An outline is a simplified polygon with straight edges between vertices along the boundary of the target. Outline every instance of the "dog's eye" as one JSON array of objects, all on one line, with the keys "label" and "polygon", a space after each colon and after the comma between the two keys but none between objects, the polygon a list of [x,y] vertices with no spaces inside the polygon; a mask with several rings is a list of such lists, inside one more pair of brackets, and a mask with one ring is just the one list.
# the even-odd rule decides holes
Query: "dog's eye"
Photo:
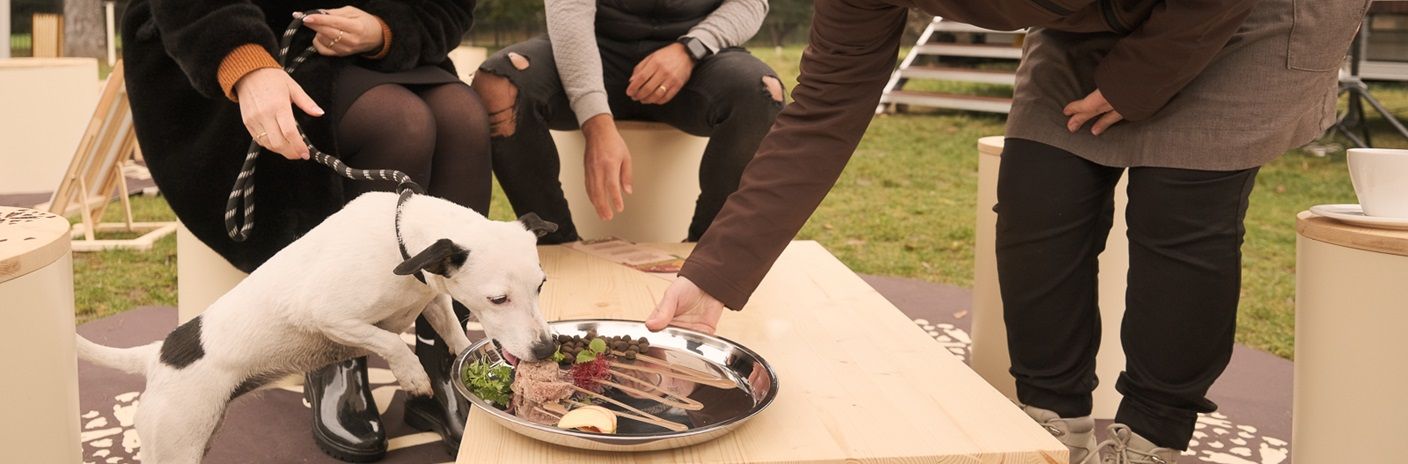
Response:
[{"label": "dog's eye", "polygon": [[491,303],[497,305],[501,305],[507,303],[509,300],[508,296],[504,295],[500,296],[496,296],[487,298]]}]

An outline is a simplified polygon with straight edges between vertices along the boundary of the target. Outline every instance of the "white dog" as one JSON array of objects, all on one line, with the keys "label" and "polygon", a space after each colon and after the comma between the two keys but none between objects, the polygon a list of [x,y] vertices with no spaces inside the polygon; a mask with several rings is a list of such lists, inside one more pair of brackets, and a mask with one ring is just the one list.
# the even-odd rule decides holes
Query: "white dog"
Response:
[{"label": "white dog", "polygon": [[125,349],[101,346],[79,337],[79,355],[92,362],[146,376],[147,383],[136,418],[144,463],[198,463],[230,400],[285,376],[371,353],[384,357],[404,390],[413,395],[432,395],[429,377],[400,336],[422,313],[456,354],[471,344],[451,309],[451,298],[467,306],[504,350],[517,358],[539,360],[551,355],[554,348],[537,300],[545,277],[539,262],[534,238],[557,227],[530,214],[516,222],[497,222],[442,199],[417,194],[403,204],[400,239],[413,258],[403,260],[394,225],[398,196],[390,193],[365,193],[270,259],[200,315],[172,331],[163,342]]}]

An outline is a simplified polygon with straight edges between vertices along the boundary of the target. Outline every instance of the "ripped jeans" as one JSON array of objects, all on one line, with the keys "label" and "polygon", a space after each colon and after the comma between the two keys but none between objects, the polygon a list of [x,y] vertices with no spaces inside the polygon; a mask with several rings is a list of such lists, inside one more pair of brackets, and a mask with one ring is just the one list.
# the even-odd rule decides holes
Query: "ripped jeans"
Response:
[{"label": "ripped jeans", "polygon": [[[710,137],[698,172],[701,191],[688,232],[688,241],[696,241],[703,235],[729,195],[738,188],[742,173],[782,107],[782,93],[774,71],[742,48],[723,49],[697,63],[689,81],[672,100],[663,105],[646,105],[630,99],[626,94],[627,83],[636,64],[658,48],[674,43],[654,41],[620,42],[598,37],[606,91],[614,119],[661,122],[696,136]],[[556,146],[548,130],[571,130],[579,127],[559,77],[548,37],[539,37],[504,48],[486,60],[479,72],[505,77],[519,91],[512,109],[491,108],[493,170],[518,216],[531,212],[560,226],[557,232],[539,239],[544,245],[579,240],[559,179],[560,165]],[[668,152],[632,155],[669,156]]]}]

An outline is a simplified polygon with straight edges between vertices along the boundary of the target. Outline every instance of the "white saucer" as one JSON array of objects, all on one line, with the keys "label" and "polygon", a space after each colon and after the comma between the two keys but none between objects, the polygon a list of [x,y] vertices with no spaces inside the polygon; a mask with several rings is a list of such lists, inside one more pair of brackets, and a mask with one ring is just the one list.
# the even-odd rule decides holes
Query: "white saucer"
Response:
[{"label": "white saucer", "polygon": [[1350,224],[1374,228],[1398,230],[1408,230],[1408,218],[1397,218],[1366,216],[1359,204],[1331,204],[1313,206],[1308,210],[1312,213]]}]

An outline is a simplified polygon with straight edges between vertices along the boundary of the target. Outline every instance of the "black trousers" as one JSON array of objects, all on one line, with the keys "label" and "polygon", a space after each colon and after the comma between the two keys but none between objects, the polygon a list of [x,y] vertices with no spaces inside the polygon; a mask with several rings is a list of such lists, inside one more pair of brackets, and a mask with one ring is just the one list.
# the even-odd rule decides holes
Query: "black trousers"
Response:
[{"label": "black trousers", "polygon": [[[729,195],[737,189],[743,171],[783,105],[773,98],[763,81],[764,76],[776,78],[775,71],[740,47],[725,49],[697,63],[689,81],[671,101],[663,105],[646,105],[630,100],[625,91],[634,66],[651,53],[674,42],[620,42],[597,37],[602,60],[605,88],[614,119],[663,122],[689,134],[710,138],[701,163],[699,177],[701,191],[689,229],[688,240],[697,241],[707,229]],[[557,150],[548,130],[570,130],[579,127],[559,76],[548,37],[540,37],[504,48],[486,60],[480,71],[505,77],[518,88],[516,129],[511,136],[492,138],[493,169],[517,215],[533,212],[560,226],[558,231],[540,239],[540,243],[561,243],[579,239],[559,180],[560,166]],[[524,56],[530,64],[522,71],[513,66],[508,57],[511,52]],[[648,154],[652,156],[669,156],[668,152]]]},{"label": "black trousers", "polygon": [[[1123,397],[1116,419],[1159,446],[1183,450],[1192,436],[1197,414],[1217,409],[1205,394],[1229,363],[1233,347],[1240,288],[1243,222],[1257,169],[1224,172],[1138,167],[1129,169],[1127,219],[1130,250],[1126,310],[1120,334],[1128,364],[1115,385]],[[1099,165],[1054,147],[1021,139],[1007,139],[1002,157],[998,188],[996,252],[1012,366],[1020,402],[1072,417],[1090,415],[1096,379],[1095,367],[1101,329],[1097,301],[1098,261],[1113,220],[1114,188],[1125,169]]]}]

